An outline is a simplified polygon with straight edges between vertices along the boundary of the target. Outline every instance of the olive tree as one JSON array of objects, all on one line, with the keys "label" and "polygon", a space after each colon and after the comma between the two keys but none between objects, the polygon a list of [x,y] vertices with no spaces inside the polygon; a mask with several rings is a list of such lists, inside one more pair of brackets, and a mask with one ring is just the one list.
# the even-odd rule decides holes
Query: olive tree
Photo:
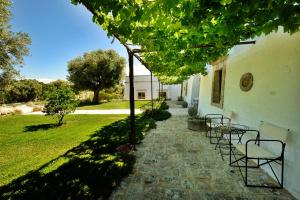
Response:
[{"label": "olive tree", "polygon": [[113,50],[107,50],[105,51],[101,50],[97,50],[86,53],[72,60],[68,64],[68,71],[69,73],[68,80],[73,83],[76,90],[90,90],[94,92],[93,102],[96,103],[99,101],[99,94],[100,90],[112,87],[119,83],[121,78],[122,78],[125,65],[125,59],[119,55]]},{"label": "olive tree", "polygon": [[10,5],[11,7],[11,0],[0,0],[0,93],[6,89],[7,85],[11,84],[12,81],[15,76],[18,75],[18,71],[15,67],[23,64],[23,56],[29,55],[29,50],[27,46],[32,42],[28,34],[20,32],[16,32],[11,31],[11,27],[9,23],[11,16]]}]

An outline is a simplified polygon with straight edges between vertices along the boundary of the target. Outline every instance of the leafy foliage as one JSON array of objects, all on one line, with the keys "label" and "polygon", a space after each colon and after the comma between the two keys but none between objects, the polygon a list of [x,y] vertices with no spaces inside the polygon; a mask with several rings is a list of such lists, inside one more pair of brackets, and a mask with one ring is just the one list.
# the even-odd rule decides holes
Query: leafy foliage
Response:
[{"label": "leafy foliage", "polygon": [[166,110],[169,109],[169,105],[166,105],[168,104],[164,101],[163,101],[160,106],[161,111],[162,110]]},{"label": "leafy foliage", "polygon": [[196,117],[198,112],[196,107],[191,107],[188,109],[188,113],[190,117]]},{"label": "leafy foliage", "polygon": [[182,107],[185,108],[187,108],[188,107],[188,103],[185,101],[182,102]]},{"label": "leafy foliage", "polygon": [[167,111],[166,111],[169,107],[165,101],[160,99],[156,99],[158,100],[154,101],[153,110],[152,109],[151,102],[144,106],[145,112],[144,111],[143,116],[147,116],[147,117],[151,118],[156,121],[162,121],[167,119],[171,117],[171,113]]},{"label": "leafy foliage", "polygon": [[152,109],[154,110],[149,110],[145,111],[145,115],[152,116],[150,117],[156,121],[161,121],[169,119],[171,117],[171,113],[165,110],[157,109]]},{"label": "leafy foliage", "polygon": [[77,105],[77,103],[75,99],[75,95],[73,91],[70,88],[66,87],[62,87],[58,89],[53,91],[49,95],[47,104],[45,105],[45,109],[42,111],[47,114],[45,115],[50,115],[58,117],[58,121],[57,126],[62,125],[65,115],[69,114],[73,112],[74,112]]},{"label": "leafy foliage", "polygon": [[205,65],[227,54],[229,49],[241,41],[278,30],[279,25],[283,27],[285,32],[294,33],[299,30],[300,22],[299,13],[300,5],[298,0],[254,1],[220,0],[203,1],[197,0],[182,0],[153,1],[143,0],[112,0],[108,1],[92,0],[72,0],[72,3],[76,4],[80,3],[93,13],[93,21],[101,26],[110,36],[117,37],[124,44],[128,42],[140,47],[145,52],[141,56],[157,77],[164,83],[178,83],[185,79],[190,75],[198,73],[206,74]]},{"label": "leafy foliage", "polygon": [[113,100],[123,99],[124,95],[123,94],[124,90],[124,86],[122,84],[118,84],[110,88],[105,89],[100,91],[99,95],[100,95],[99,99],[102,100],[110,101]]},{"label": "leafy foliage", "polygon": [[22,80],[16,80],[10,84],[5,92],[5,98],[6,96],[5,102],[10,102],[8,103],[15,102],[25,102],[37,100],[41,96],[42,92],[42,83],[34,79],[26,79]]},{"label": "leafy foliage", "polygon": [[41,90],[43,90],[42,94],[40,98],[42,100],[47,99],[48,96],[56,90],[62,88],[67,88],[65,87],[72,88],[72,83],[68,81],[62,80],[56,80],[54,81],[53,81],[47,84],[43,84],[43,89]]},{"label": "leafy foliage", "polygon": [[177,97],[177,101],[183,101],[183,97],[182,96],[178,96],[180,97]]},{"label": "leafy foliage", "polygon": [[8,8],[12,5],[10,0],[1,0],[0,3],[0,61],[0,90],[5,90],[7,86],[18,73],[18,71],[14,66],[23,64],[23,56],[28,55],[30,50],[26,47],[32,42],[28,34],[20,32],[15,33],[11,31],[11,26],[10,28],[9,21],[11,16],[11,12]]},{"label": "leafy foliage", "polygon": [[118,55],[115,51],[111,50],[104,51],[100,50],[85,53],[85,54],[72,60],[68,64],[68,70],[69,74],[68,79],[74,84],[74,88],[78,90],[92,90],[94,93],[94,97],[93,102],[99,102],[99,94],[100,90],[107,88],[113,87],[114,85],[118,84],[123,75],[123,71],[125,66],[125,59]]}]

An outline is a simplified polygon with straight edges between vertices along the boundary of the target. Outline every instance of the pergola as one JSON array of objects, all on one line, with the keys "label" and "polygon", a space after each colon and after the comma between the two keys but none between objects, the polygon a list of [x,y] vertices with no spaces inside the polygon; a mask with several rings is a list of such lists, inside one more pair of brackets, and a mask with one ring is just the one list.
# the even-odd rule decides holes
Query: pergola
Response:
[{"label": "pergola", "polygon": [[[269,3],[261,2],[243,2],[227,0],[202,2],[197,0],[189,1],[169,1],[163,2],[152,0],[114,0],[110,1],[86,0],[72,0],[73,4],[82,3],[93,15],[93,20],[100,25],[107,31],[109,35],[119,40],[128,52],[130,93],[130,122],[131,128],[130,139],[130,143],[136,145],[135,122],[134,87],[134,78],[133,63],[134,57],[142,63],[151,73],[151,92],[152,110],[153,108],[153,94],[152,77],[154,72],[163,83],[181,82],[190,75],[197,73],[205,73],[205,64],[210,62],[227,53],[229,49],[236,45],[244,45],[255,44],[255,40],[246,40],[261,34],[267,34],[274,30],[277,30],[278,26],[283,26],[286,32],[295,33],[299,28],[297,7],[299,10],[299,4],[295,1],[289,1],[281,2],[269,1]],[[170,80],[165,78],[175,73],[178,79]],[[147,15],[151,14],[152,11],[162,16],[152,16],[147,19]],[[139,49],[131,48],[131,43],[142,48]],[[130,22],[134,23],[134,27],[127,23]],[[140,54],[147,54],[142,58]],[[124,17],[124,13],[129,16]],[[288,14],[285,10],[289,10]],[[167,56],[174,56],[170,58]]]}]

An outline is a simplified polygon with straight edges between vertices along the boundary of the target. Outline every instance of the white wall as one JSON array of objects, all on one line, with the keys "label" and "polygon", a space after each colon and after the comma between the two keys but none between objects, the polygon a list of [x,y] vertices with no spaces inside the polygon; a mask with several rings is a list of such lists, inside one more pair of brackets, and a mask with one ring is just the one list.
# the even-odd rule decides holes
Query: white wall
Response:
[{"label": "white wall", "polygon": [[189,107],[191,107],[193,104],[193,100],[196,98],[198,98],[198,96],[197,94],[199,93],[200,79],[199,75],[192,75],[187,81],[186,79],[187,85],[187,94],[188,95],[184,96],[184,100],[187,102]]},{"label": "white wall", "polygon": [[[151,79],[149,75],[136,75],[138,76],[134,76],[134,97],[137,101],[138,97],[138,92],[145,92],[145,99],[150,101],[151,97]],[[161,86],[160,84],[160,90],[166,92],[167,94],[167,98],[173,100],[177,100],[177,97],[180,96],[180,85],[165,85]],[[157,78],[153,76],[153,97],[154,99],[158,98],[159,88],[159,83]],[[129,77],[127,76],[125,80],[124,97],[124,99],[128,100],[129,98]]]},{"label": "white wall", "polygon": [[192,103],[192,95],[191,97],[192,93],[192,89],[193,77],[192,75],[187,81],[187,86],[186,90],[187,90],[186,96],[184,96],[184,100],[188,103],[188,107],[190,107]]},{"label": "white wall", "polygon": [[168,85],[167,88],[167,97],[171,99],[172,100],[177,100],[177,99],[180,95],[181,89],[181,85],[179,84],[175,84],[177,85]]},{"label": "white wall", "polygon": [[[224,92],[224,108],[222,109],[233,111],[233,121],[247,125],[252,128],[257,128],[261,120],[274,124],[280,127],[290,129],[291,133],[288,138],[286,150],[284,185],[295,197],[300,199],[300,33],[290,35],[282,33],[273,33],[264,37],[257,38],[255,45],[240,46],[233,49],[230,53],[226,63],[225,89]],[[221,109],[211,105],[212,71],[210,71],[208,75],[201,78],[199,101],[199,105],[198,110],[201,115],[208,113],[222,113]],[[241,91],[239,86],[240,78],[243,73],[252,72],[254,79],[254,83],[252,89],[247,92]]]}]

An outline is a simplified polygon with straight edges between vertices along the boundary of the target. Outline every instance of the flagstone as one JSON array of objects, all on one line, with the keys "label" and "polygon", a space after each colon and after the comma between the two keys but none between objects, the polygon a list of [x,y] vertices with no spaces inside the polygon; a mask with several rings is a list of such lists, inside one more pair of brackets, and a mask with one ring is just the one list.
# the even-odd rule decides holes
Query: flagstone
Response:
[{"label": "flagstone", "polygon": [[[135,166],[132,174],[125,178],[120,187],[113,192],[110,199],[126,199],[130,200],[135,199],[251,199],[295,199],[287,190],[283,189],[249,188],[245,186],[239,171],[235,168],[229,166],[228,157],[223,161],[219,155],[219,151],[214,149],[214,145],[210,144],[204,133],[188,130],[186,127],[186,116],[181,114],[176,116],[177,109],[174,115],[168,120],[157,123],[157,129],[151,130],[146,136],[142,143],[137,148],[135,154],[137,158]],[[260,173],[251,173],[250,180],[254,180],[271,179],[263,170],[258,170]]]}]

